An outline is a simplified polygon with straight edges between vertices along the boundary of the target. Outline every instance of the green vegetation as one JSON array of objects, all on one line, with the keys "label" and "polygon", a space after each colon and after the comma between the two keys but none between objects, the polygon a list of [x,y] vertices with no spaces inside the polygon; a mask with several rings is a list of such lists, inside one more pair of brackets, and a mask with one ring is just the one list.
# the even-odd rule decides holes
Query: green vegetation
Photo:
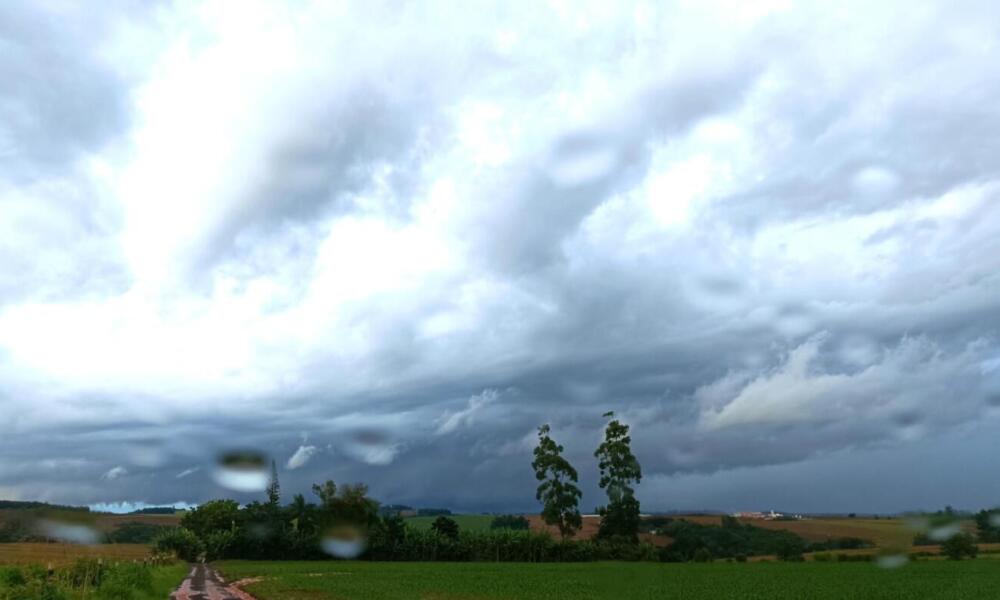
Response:
[{"label": "green vegetation", "polygon": [[496,600],[668,600],[672,599],[755,600],[862,598],[880,600],[992,598],[1000,585],[1000,568],[990,560],[954,562],[946,561],[921,561],[892,570],[882,569],[871,563],[723,563],[666,565],[643,563],[538,564],[368,563],[348,562],[326,563],[292,562],[276,563],[228,562],[218,565],[230,579],[261,576],[266,579],[248,586],[246,590],[262,600],[413,600],[429,598]]},{"label": "green vegetation", "polygon": [[531,464],[539,484],[536,491],[536,498],[543,506],[541,517],[546,524],[557,527],[563,540],[570,537],[582,527],[582,519],[578,506],[582,494],[577,486],[578,476],[576,469],[562,456],[563,446],[556,443],[550,436],[550,426],[546,424],[538,428],[539,443],[533,452],[534,458]]},{"label": "green vegetation", "polygon": [[490,526],[490,530],[502,529],[506,529],[518,531],[526,531],[530,529],[530,523],[524,516],[506,515],[501,515],[494,518]]},{"label": "green vegetation", "polygon": [[[494,517],[489,515],[452,515],[448,517],[457,523],[461,531],[486,531],[490,529]],[[407,526],[417,530],[425,531],[430,529],[436,518],[431,516],[417,516],[403,519]]]},{"label": "green vegetation", "polygon": [[24,567],[0,566],[0,600],[162,600],[180,583],[187,571],[187,566],[179,564],[153,567],[138,563],[127,562],[118,564],[106,563],[93,559],[80,559],[70,566],[50,572],[38,565]]},{"label": "green vegetation", "polygon": [[598,538],[622,542],[638,543],[637,535],[640,524],[640,505],[634,494],[635,490],[632,485],[640,482],[642,475],[641,468],[636,458],[631,451],[629,431],[629,427],[614,418],[614,412],[607,412],[604,417],[613,419],[607,424],[605,431],[605,439],[595,452],[600,473],[599,487],[606,491],[609,501],[607,505],[598,508],[601,520]]}]

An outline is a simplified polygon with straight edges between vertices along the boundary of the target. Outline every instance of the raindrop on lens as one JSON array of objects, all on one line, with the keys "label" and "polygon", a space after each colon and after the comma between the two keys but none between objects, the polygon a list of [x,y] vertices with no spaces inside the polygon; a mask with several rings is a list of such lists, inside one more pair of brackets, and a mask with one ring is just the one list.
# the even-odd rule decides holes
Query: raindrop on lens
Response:
[{"label": "raindrop on lens", "polygon": [[64,514],[60,514],[44,516],[37,522],[35,527],[39,534],[45,537],[52,538],[65,542],[79,544],[92,545],[100,543],[100,534],[90,521],[92,520],[81,516]]},{"label": "raindrop on lens", "polygon": [[221,486],[238,492],[254,492],[263,491],[268,485],[270,476],[267,460],[263,454],[253,451],[237,451],[220,454],[213,476],[214,480]]},{"label": "raindrop on lens", "polygon": [[346,559],[354,559],[361,555],[366,548],[367,540],[361,529],[353,526],[340,526],[332,528],[325,533],[321,541],[321,547],[324,552],[334,557]]},{"label": "raindrop on lens", "polygon": [[995,513],[990,516],[989,519],[990,524],[995,527],[1000,527],[1000,513]]},{"label": "raindrop on lens", "polygon": [[876,564],[880,567],[886,569],[893,569],[901,567],[907,564],[909,560],[905,554],[890,554],[877,557]]},{"label": "raindrop on lens", "polygon": [[947,540],[961,532],[961,526],[957,522],[931,528],[928,534],[928,538],[934,541],[942,542]]}]

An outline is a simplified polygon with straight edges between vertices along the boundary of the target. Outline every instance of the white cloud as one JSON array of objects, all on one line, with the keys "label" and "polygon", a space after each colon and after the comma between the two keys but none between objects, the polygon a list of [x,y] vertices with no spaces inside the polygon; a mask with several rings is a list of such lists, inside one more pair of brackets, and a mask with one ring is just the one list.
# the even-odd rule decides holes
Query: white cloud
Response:
[{"label": "white cloud", "polygon": [[446,411],[437,421],[436,435],[441,435],[451,433],[464,426],[474,424],[484,411],[498,400],[502,394],[496,389],[487,389],[479,394],[473,396],[468,399],[466,408],[455,412]]},{"label": "white cloud", "polygon": [[200,471],[202,467],[191,467],[193,468],[188,468],[182,471],[176,475],[176,479],[181,479],[189,476]]},{"label": "white cloud", "polygon": [[115,466],[104,473],[101,477],[102,480],[110,481],[118,479],[127,475],[128,471],[123,467],[119,466]]},{"label": "white cloud", "polygon": [[287,462],[286,467],[291,470],[300,468],[306,465],[319,450],[316,446],[308,445],[300,445],[296,452],[291,456]]}]

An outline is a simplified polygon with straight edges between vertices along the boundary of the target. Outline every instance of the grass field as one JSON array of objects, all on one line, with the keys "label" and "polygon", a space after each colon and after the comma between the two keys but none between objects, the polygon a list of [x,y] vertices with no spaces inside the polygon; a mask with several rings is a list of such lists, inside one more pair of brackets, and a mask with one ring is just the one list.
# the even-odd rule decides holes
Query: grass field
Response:
[{"label": "grass field", "polygon": [[246,590],[261,600],[603,600],[730,599],[751,600],[871,598],[888,600],[997,598],[1000,594],[1000,560],[977,560],[969,561],[921,561],[888,571],[868,563],[722,563],[694,564],[608,563],[541,564],[479,563],[228,562],[217,565],[229,579],[264,577],[261,581],[247,585]]},{"label": "grass field", "polygon": [[104,544],[91,546],[75,544],[53,543],[2,543],[0,547],[0,564],[14,564],[21,565],[34,564],[59,566],[69,564],[80,558],[103,558],[107,560],[140,560],[150,556],[150,547],[142,544]]},{"label": "grass field", "polygon": [[[456,522],[461,530],[470,531],[482,531],[489,530],[494,517],[489,515],[451,515],[448,517]],[[432,523],[436,520],[437,516],[418,516],[405,518],[405,523],[417,529],[425,530],[430,528]]]}]

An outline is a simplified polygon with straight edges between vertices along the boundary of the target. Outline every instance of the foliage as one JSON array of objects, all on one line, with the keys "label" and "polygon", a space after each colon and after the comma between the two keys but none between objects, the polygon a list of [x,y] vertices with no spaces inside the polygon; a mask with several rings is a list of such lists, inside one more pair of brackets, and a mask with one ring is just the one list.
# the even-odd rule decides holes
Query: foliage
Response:
[{"label": "foliage", "polygon": [[490,525],[490,529],[530,530],[530,523],[525,517],[518,515],[501,515],[494,518]]},{"label": "foliage", "polygon": [[72,565],[52,572],[37,565],[21,568],[8,567],[0,569],[0,600],[64,600],[80,598],[91,598],[105,600],[136,600],[165,597],[171,588],[176,587],[186,570],[184,566],[150,567],[144,564],[127,562],[118,564],[106,563],[93,559],[81,559]]},{"label": "foliage", "polygon": [[747,564],[716,562],[705,564],[590,563],[582,564],[455,563],[275,562],[237,562],[218,565],[228,580],[262,576],[262,581],[248,585],[248,592],[259,598],[299,598],[351,600],[417,600],[429,598],[477,598],[497,600],[602,600],[671,598],[689,600],[749,599],[786,600],[841,600],[845,598],[874,598],[900,600],[961,600],[996,597],[1000,581],[1000,572],[993,560],[970,561],[920,561],[900,569],[884,570],[862,563],[789,563]]},{"label": "foliage", "polygon": [[431,527],[431,530],[440,535],[449,538],[457,540],[459,533],[459,527],[457,523],[449,517],[443,516],[438,516],[435,520]]},{"label": "foliage", "polygon": [[1000,542],[1000,509],[995,508],[990,510],[982,510],[977,513],[974,518],[977,530],[979,542],[992,543]]},{"label": "foliage", "polygon": [[198,560],[205,551],[204,543],[193,531],[183,527],[169,529],[157,536],[153,541],[153,546],[157,552],[166,553],[173,553],[181,559],[191,563]]},{"label": "foliage", "polygon": [[442,516],[440,515],[448,516],[452,515],[452,511],[448,509],[444,508],[421,508],[417,510],[417,516]]},{"label": "foliage", "polygon": [[160,534],[171,527],[140,522],[127,522],[116,526],[114,530],[107,534],[107,542],[114,543],[148,544]]},{"label": "foliage", "polygon": [[965,533],[960,533],[951,537],[942,543],[941,548],[943,554],[952,560],[960,560],[966,557],[971,558],[976,558],[978,551],[974,538],[971,534]]},{"label": "foliage", "polygon": [[600,475],[599,486],[606,491],[609,501],[607,506],[599,507],[598,511],[601,516],[601,523],[598,536],[603,539],[610,539],[634,543],[638,541],[637,534],[640,522],[640,505],[634,494],[633,484],[641,481],[642,474],[640,466],[630,447],[629,426],[617,421],[611,411],[604,415],[612,418],[605,430],[605,438],[594,454],[598,461]]},{"label": "foliage", "polygon": [[538,444],[534,451],[534,459],[531,464],[539,484],[536,491],[536,498],[543,506],[541,517],[546,524],[557,527],[564,539],[571,536],[582,527],[582,520],[578,506],[581,492],[577,486],[578,478],[577,472],[567,460],[562,456],[563,446],[556,443],[550,436],[550,426],[546,424],[538,428]]},{"label": "foliage", "polygon": [[198,536],[202,537],[216,531],[231,530],[235,529],[240,510],[239,504],[233,500],[224,499],[220,500],[213,500],[202,504],[185,514],[181,521],[181,526]]},{"label": "foliage", "polygon": [[721,526],[713,525],[703,525],[679,519],[660,518],[647,520],[662,534],[671,538],[671,544],[660,551],[660,559],[666,562],[685,562],[693,560],[698,550],[704,548],[715,558],[734,558],[758,555],[775,555],[790,560],[796,560],[806,549],[810,549],[802,538],[789,531],[767,529],[741,523],[735,519],[729,520],[724,518]]},{"label": "foliage", "polygon": [[274,506],[278,506],[280,503],[280,485],[275,461],[272,459],[270,480],[266,490],[267,503]]}]

